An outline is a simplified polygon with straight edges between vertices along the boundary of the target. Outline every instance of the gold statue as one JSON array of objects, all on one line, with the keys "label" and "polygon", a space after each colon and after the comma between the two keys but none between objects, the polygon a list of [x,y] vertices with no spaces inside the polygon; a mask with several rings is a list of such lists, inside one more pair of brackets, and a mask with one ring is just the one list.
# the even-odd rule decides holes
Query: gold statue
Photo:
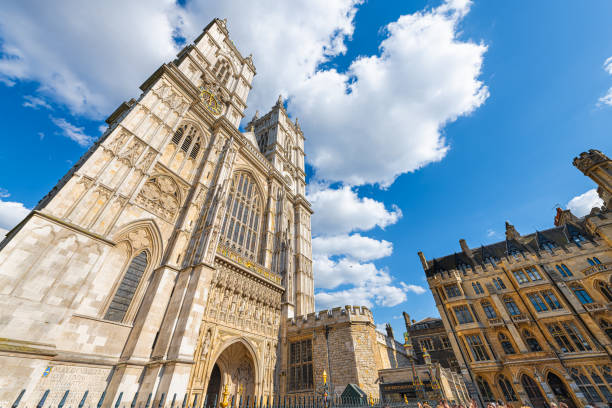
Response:
[{"label": "gold statue", "polygon": [[325,370],[323,372],[323,376],[324,386],[327,382],[327,374]]}]

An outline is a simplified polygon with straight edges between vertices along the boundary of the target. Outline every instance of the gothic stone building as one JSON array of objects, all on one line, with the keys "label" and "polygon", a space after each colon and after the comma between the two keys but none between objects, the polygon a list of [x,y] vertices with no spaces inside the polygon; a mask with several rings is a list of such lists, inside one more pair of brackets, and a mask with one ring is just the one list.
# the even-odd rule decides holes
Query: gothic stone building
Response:
[{"label": "gothic stone building", "polygon": [[22,222],[7,234],[0,246],[0,405],[9,406],[25,388],[20,404],[34,406],[46,395],[45,405],[56,405],[69,387],[66,406],[95,406],[105,394],[105,408],[121,399],[139,405],[182,402],[187,392],[190,404],[201,406],[206,395],[216,394],[226,385],[232,394],[268,396],[312,394],[322,386],[324,369],[338,391],[351,382],[378,397],[377,369],[398,367],[409,360],[400,344],[376,332],[371,312],[365,307],[344,307],[315,314],[310,227],[311,207],[305,197],[304,136],[296,120],[290,120],[281,99],[264,116],[252,118],[243,133],[239,130],[255,71],[251,56],[244,58],[230,40],[225,21],[216,19],[171,62],[163,65],[142,84],[140,98],[124,103],[107,119],[109,129]]},{"label": "gothic stone building", "polygon": [[483,401],[503,400],[515,404],[525,404],[540,408],[552,402],[565,402],[571,408],[588,404],[602,408],[612,401],[612,235],[612,161],[599,151],[591,150],[574,159],[574,165],[595,181],[605,206],[580,219],[567,210],[557,210],[554,228],[522,236],[512,225],[506,222],[506,238],[503,242],[471,249],[464,240],[460,240],[461,252],[430,260],[419,253],[432,293],[464,377],[479,393]]}]

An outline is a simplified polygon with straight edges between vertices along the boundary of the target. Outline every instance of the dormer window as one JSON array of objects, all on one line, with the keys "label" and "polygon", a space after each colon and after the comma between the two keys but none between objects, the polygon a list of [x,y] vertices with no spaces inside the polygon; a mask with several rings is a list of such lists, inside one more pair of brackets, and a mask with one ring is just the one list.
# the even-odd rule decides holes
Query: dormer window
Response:
[{"label": "dormer window", "polygon": [[497,257],[490,256],[486,256],[488,257],[485,257],[485,264],[488,263],[493,267],[497,267],[497,262],[498,264],[499,260]]},{"label": "dormer window", "polygon": [[457,268],[462,271],[463,275],[467,275],[467,271],[472,269],[471,265],[463,263],[462,263],[458,265],[457,264]]},{"label": "dormer window", "polygon": [[514,249],[510,251],[510,255],[517,261],[521,261],[522,251]]},{"label": "dormer window", "polygon": [[557,247],[557,245],[551,241],[546,241],[541,244],[541,248],[546,250],[550,253],[553,254],[553,249]]},{"label": "dormer window", "polygon": [[578,246],[580,246],[580,243],[586,241],[586,239],[583,235],[579,233],[576,233],[571,235],[571,240]]}]

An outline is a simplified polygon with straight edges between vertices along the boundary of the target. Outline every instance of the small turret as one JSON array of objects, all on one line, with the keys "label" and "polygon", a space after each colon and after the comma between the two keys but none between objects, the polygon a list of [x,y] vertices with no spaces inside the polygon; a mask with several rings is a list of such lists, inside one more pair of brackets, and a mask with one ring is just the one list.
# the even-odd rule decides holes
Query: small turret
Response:
[{"label": "small turret", "polygon": [[509,240],[516,240],[521,237],[521,236],[513,225],[508,221],[505,222],[505,226],[506,232],[505,230],[506,239]]}]

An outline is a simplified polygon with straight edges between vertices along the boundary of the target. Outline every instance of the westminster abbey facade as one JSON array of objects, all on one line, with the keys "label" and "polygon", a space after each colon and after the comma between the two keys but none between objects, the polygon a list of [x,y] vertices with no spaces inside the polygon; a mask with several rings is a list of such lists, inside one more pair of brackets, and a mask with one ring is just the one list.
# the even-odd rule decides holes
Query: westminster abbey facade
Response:
[{"label": "westminster abbey facade", "polygon": [[368,393],[378,397],[378,369],[405,366],[409,360],[401,344],[375,331],[373,316],[366,307],[352,306],[314,313],[314,292],[311,250],[311,207],[305,196],[304,136],[297,121],[290,120],[280,97],[266,114],[254,117],[239,131],[255,71],[251,57],[243,57],[230,39],[225,21],[214,19],[192,45],[185,47],[173,62],[164,64],[141,85],[142,95],[119,106],[107,119],[108,130],[22,222],[9,232],[0,245],[0,406],[20,405],[113,406],[125,402],[134,406],[201,406],[227,386],[229,393],[267,398],[283,395],[313,395],[322,385],[324,369],[339,392],[349,383],[359,384]]}]

